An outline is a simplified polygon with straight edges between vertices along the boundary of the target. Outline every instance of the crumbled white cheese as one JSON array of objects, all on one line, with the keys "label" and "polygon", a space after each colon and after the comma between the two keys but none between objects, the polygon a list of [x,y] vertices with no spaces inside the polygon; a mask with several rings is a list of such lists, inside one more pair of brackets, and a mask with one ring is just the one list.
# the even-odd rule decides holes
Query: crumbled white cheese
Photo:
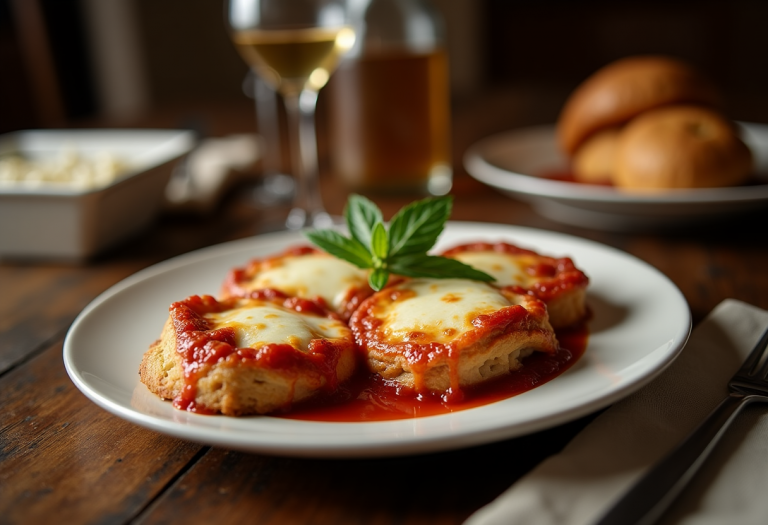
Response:
[{"label": "crumbled white cheese", "polygon": [[127,169],[126,164],[107,151],[87,158],[74,150],[66,149],[55,157],[48,159],[27,159],[18,155],[9,155],[0,158],[0,186],[11,186],[38,187],[49,185],[85,190],[103,187],[110,184]]}]

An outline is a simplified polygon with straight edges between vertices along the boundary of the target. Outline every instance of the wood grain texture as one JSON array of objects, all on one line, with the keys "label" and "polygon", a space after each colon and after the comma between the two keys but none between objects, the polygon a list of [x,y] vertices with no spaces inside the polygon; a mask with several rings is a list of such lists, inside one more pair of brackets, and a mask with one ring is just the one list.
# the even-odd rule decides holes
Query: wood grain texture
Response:
[{"label": "wood grain texture", "polygon": [[95,405],[77,390],[66,374],[61,357],[62,347],[58,342],[24,365],[0,378],[0,512],[0,522],[5,524],[90,523],[124,523],[140,512],[195,456],[202,447],[149,431],[115,417]]},{"label": "wood grain texture", "polygon": [[559,449],[592,418],[588,417],[563,425],[556,430],[549,430],[493,444],[444,453],[379,459],[325,460],[273,457],[213,448],[183,476],[136,521],[142,525],[157,525],[170,522],[191,524],[220,523],[255,523],[275,525],[310,524],[316,525],[389,524],[460,524],[476,509],[488,502],[549,454]]},{"label": "wood grain texture", "polygon": [[112,284],[138,270],[141,266],[120,264],[99,267],[95,265],[89,267],[47,264],[27,265],[18,263],[0,265],[0,281],[3,285],[3,299],[0,303],[0,374],[56,337],[61,337],[79,312],[94,298]]},{"label": "wood grain texture", "polygon": [[[271,524],[457,524],[565,444],[591,417],[524,437],[453,452],[387,459],[319,460],[274,457],[206,447],[159,435],[110,415],[85,398],[68,379],[62,363],[61,341],[72,320],[90,301],[113,284],[147,266],[196,249],[280,228],[287,206],[267,209],[254,202],[249,185],[234,190],[210,216],[163,216],[139,236],[81,265],[0,261],[0,523],[90,523],[193,524],[257,522]],[[551,122],[563,93],[500,91],[480,97],[455,112],[453,129],[455,174],[453,220],[501,223],[561,232],[616,247],[654,266],[680,288],[692,311],[694,324],[725,298],[736,298],[768,310],[768,245],[765,231],[768,210],[694,227],[642,232],[612,233],[556,223],[535,213],[528,204],[508,198],[469,177],[461,165],[461,155],[475,140],[510,128]],[[164,108],[136,127],[171,127],[190,112],[206,118],[212,136],[251,130],[252,106],[233,108]],[[323,160],[321,185],[328,212],[340,216],[349,192],[337,184]],[[370,195],[388,218],[418,195]]]}]

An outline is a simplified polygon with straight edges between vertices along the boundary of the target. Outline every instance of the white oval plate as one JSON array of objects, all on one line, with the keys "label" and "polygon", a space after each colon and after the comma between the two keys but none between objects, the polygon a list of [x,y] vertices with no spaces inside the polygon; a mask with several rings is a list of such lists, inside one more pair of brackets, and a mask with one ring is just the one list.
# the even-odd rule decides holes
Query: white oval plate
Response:
[{"label": "white oval plate", "polygon": [[626,253],[583,239],[545,231],[496,224],[450,222],[435,249],[443,249],[462,242],[481,240],[512,242],[550,255],[571,257],[591,277],[588,302],[594,313],[588,346],[583,357],[566,373],[529,392],[489,405],[448,414],[407,420],[353,423],[308,422],[263,416],[239,418],[201,415],[179,411],[149,392],[139,380],[138,369],[143,353],[160,334],[170,303],[194,294],[217,294],[227,271],[255,257],[271,254],[305,241],[299,232],[280,232],[214,246],[165,261],[129,277],[100,295],[76,318],[65,339],[63,355],[67,371],[76,386],[95,403],[115,415],[142,426],[183,439],[240,450],[293,456],[336,457],[384,456],[446,450],[491,442],[537,431],[581,417],[607,406],[645,385],[671,363],[687,341],[691,326],[689,307],[679,290],[662,273]]},{"label": "white oval plate", "polygon": [[561,181],[545,178],[543,174],[568,171],[568,162],[557,147],[554,126],[523,128],[488,137],[467,149],[464,159],[465,168],[472,177],[513,197],[530,202],[538,213],[555,221],[596,229],[620,231],[688,224],[768,207],[768,125],[740,123],[743,138],[753,152],[756,174],[765,184],[750,186],[704,189],[673,190],[658,194],[641,195],[622,192],[610,187]]}]

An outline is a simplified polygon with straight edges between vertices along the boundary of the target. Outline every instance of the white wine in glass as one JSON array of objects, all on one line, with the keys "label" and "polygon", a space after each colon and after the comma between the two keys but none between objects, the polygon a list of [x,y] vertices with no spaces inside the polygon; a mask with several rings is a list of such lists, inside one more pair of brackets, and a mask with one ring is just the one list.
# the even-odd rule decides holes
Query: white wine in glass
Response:
[{"label": "white wine in glass", "polygon": [[260,77],[282,95],[285,105],[289,128],[290,150],[296,186],[294,205],[286,221],[288,229],[298,229],[306,226],[327,227],[333,222],[324,209],[319,189],[317,152],[315,128],[315,114],[318,92],[327,82],[342,56],[351,49],[355,41],[355,32],[350,22],[345,0],[229,0],[228,17],[232,40],[243,58]]}]

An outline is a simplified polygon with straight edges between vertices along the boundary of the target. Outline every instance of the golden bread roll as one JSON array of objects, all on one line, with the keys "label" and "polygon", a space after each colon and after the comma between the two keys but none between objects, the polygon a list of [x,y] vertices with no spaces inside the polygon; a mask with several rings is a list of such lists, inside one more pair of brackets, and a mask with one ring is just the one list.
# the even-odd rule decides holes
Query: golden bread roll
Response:
[{"label": "golden bread roll", "polygon": [[658,56],[636,56],[618,60],[600,69],[583,82],[569,97],[558,119],[557,130],[560,147],[568,156],[572,156],[583,142],[594,133],[604,128],[620,126],[641,113],[664,105],[688,103],[716,107],[719,103],[719,96],[713,85],[690,65],[676,59]]},{"label": "golden bread roll", "polygon": [[717,112],[706,108],[694,106],[671,106],[647,112],[632,120],[623,130],[618,145],[615,162],[614,184],[619,188],[633,190],[651,190],[681,188],[705,188],[737,185],[745,182],[750,175],[752,167],[752,156],[749,149],[740,138],[734,125]]},{"label": "golden bread roll", "polygon": [[572,162],[573,175],[576,181],[591,184],[611,184],[613,179],[614,163],[621,128],[611,127],[598,131],[584,141],[575,153]]}]

